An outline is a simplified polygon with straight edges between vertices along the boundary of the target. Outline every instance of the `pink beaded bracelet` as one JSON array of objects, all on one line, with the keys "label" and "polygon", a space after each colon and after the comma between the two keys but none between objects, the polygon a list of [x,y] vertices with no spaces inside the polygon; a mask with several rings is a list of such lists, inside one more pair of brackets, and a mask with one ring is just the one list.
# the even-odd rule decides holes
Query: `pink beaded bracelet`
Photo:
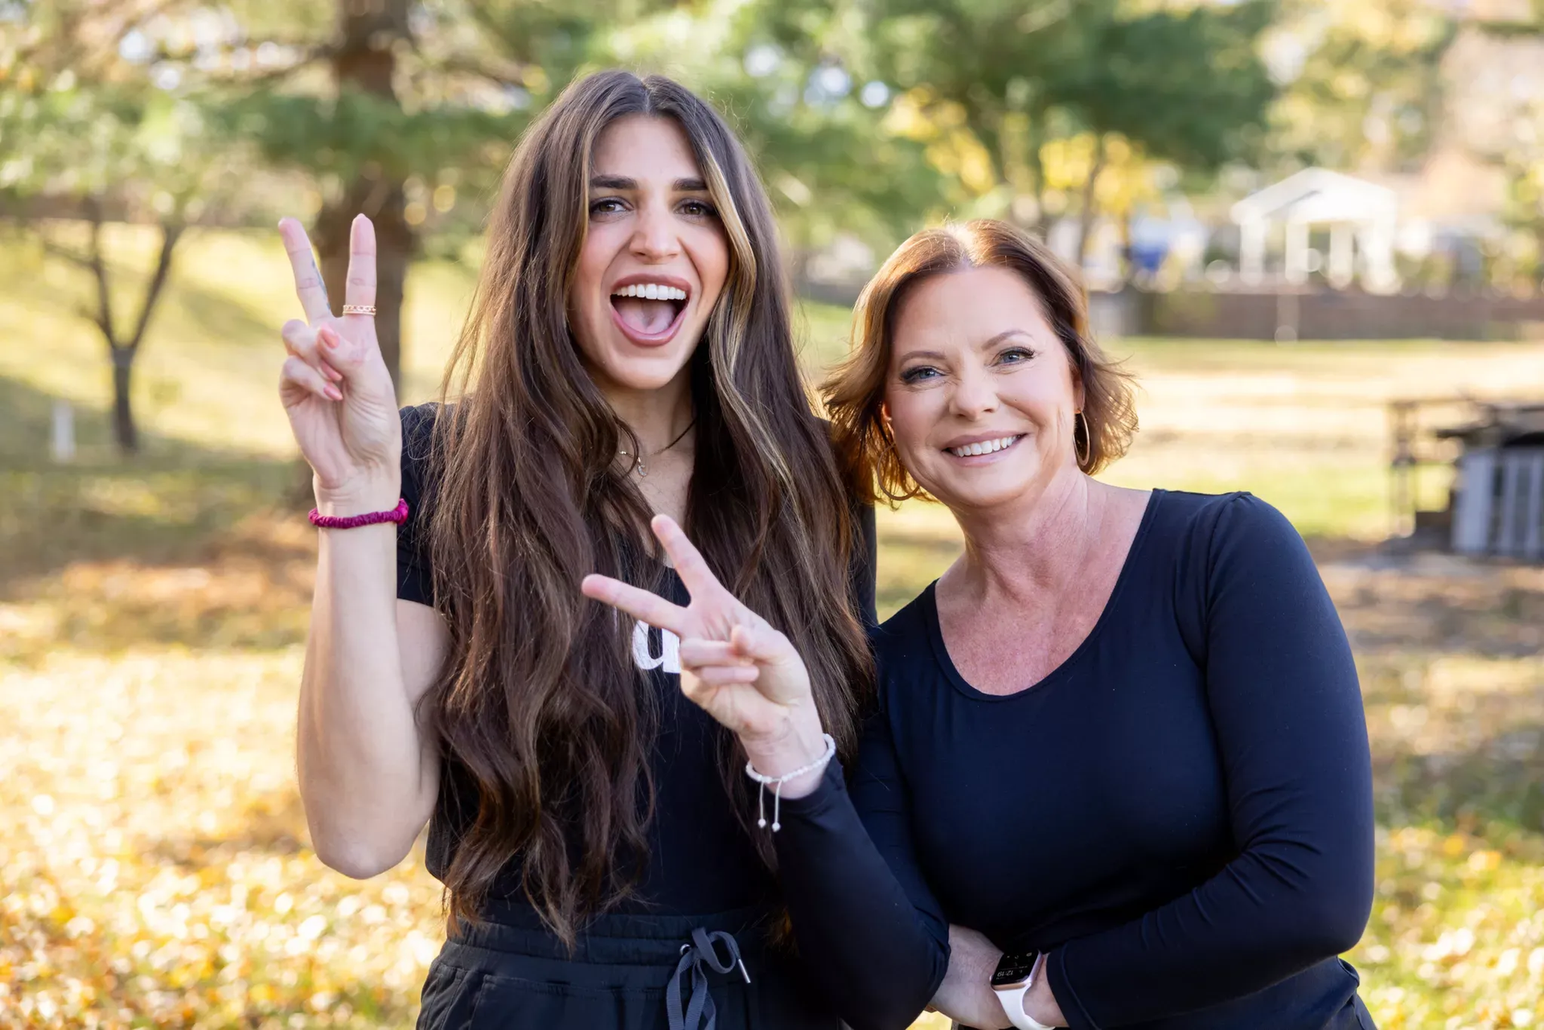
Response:
[{"label": "pink beaded bracelet", "polygon": [[378,511],[350,516],[322,516],[315,507],[309,513],[309,521],[318,528],[337,529],[347,529],[387,522],[401,524],[407,520],[409,508],[406,499],[402,497],[395,508],[389,511]]}]

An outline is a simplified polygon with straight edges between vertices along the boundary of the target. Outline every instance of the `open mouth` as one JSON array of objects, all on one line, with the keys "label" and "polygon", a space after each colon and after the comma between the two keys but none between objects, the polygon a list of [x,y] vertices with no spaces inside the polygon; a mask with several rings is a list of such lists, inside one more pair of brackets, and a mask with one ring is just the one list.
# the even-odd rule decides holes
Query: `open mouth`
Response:
[{"label": "open mouth", "polygon": [[670,340],[681,321],[689,300],[689,290],[675,283],[650,280],[640,280],[615,287],[610,297],[614,320],[629,338],[640,344],[658,344]]},{"label": "open mouth", "polygon": [[964,458],[994,454],[1007,449],[1015,444],[1022,438],[1023,434],[1018,434],[998,438],[970,443],[955,447],[945,448],[947,452],[959,458]]}]

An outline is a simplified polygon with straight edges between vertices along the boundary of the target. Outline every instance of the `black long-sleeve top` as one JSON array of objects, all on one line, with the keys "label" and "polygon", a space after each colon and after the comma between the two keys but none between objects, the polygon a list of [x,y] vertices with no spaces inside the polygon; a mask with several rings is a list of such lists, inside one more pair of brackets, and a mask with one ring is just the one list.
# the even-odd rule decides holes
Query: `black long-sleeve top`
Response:
[{"label": "black long-sleeve top", "polygon": [[875,632],[881,698],[848,788],[834,768],[808,798],[783,801],[777,852],[798,946],[839,1012],[857,1030],[904,1028],[930,1000],[948,967],[948,923],[977,928],[1004,950],[1047,949],[1050,986],[1072,1028],[1134,1027],[1197,1030],[1371,1030],[1353,969],[1336,956],[1358,942],[1370,910],[1373,881],[1373,821],[1369,751],[1357,674],[1340,621],[1301,538],[1276,510],[1249,495],[1212,496],[1156,491],[1106,608],[1088,637],[1066,661],[1033,687],[1005,697],[978,692],[956,671],[942,640],[932,586]]}]

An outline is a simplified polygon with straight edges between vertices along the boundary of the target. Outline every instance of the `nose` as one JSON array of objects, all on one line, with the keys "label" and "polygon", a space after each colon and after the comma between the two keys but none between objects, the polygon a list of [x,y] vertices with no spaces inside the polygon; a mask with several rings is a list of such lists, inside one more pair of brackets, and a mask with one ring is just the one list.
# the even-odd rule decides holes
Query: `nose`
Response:
[{"label": "nose", "polygon": [[647,203],[640,206],[630,244],[631,251],[640,259],[651,262],[663,262],[680,254],[680,242],[671,213],[661,204]]},{"label": "nose", "polygon": [[964,419],[975,420],[997,410],[999,400],[992,376],[985,370],[969,362],[958,378],[949,400],[951,413]]}]

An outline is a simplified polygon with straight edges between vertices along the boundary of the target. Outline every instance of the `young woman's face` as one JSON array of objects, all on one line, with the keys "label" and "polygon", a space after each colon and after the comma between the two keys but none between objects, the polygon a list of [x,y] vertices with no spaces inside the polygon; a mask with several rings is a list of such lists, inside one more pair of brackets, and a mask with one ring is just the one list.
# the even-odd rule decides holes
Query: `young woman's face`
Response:
[{"label": "young woman's face", "polygon": [[899,458],[920,486],[951,508],[982,509],[1030,495],[1038,496],[1056,475],[1076,470],[1073,414],[1081,407],[1082,393],[1067,352],[1045,317],[1037,296],[1016,272],[1002,268],[976,268],[932,277],[917,285],[895,313],[885,404]]},{"label": "young woman's face", "polygon": [[729,261],[727,239],[684,131],[674,119],[637,115],[620,119],[606,127],[597,139],[589,188],[589,222],[569,303],[570,320],[586,365],[603,390],[641,391],[659,389],[682,374],[723,288]]}]

